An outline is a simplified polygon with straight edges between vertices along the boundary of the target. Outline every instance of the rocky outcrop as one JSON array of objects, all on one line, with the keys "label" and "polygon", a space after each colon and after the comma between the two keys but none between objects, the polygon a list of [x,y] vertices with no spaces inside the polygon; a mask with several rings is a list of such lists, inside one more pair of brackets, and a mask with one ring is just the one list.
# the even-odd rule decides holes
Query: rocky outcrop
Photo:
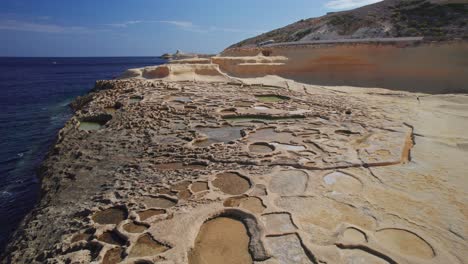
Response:
[{"label": "rocky outcrop", "polygon": [[[271,38],[282,41],[397,35],[405,31],[394,23],[424,21],[425,12],[455,16],[449,21],[441,20],[444,37],[465,34],[466,29],[456,26],[466,20],[464,5],[457,2],[393,0],[355,10],[303,21],[244,42],[212,58],[189,57],[164,65],[127,70],[118,80],[98,82],[89,94],[76,99],[71,105],[75,113],[60,132],[40,170],[42,193],[41,201],[22,223],[1,259],[1,263],[234,263],[278,264],[289,263],[467,263],[468,188],[466,178],[468,96],[440,93],[466,93],[466,42],[458,41],[435,43],[420,40],[325,43],[279,44],[260,47],[251,44]],[[436,32],[431,28],[418,30],[414,35]],[[400,91],[371,88],[383,87]]]},{"label": "rocky outcrop", "polygon": [[[178,81],[189,80],[218,81],[216,82],[230,81],[232,78],[221,72],[218,65],[210,63],[210,61],[196,59],[194,62],[193,58],[188,60],[180,60],[170,64],[151,67],[147,67],[138,69],[129,69],[120,76],[121,79],[131,78],[148,79],[161,79],[173,81]],[[195,62],[195,64],[191,63]]]},{"label": "rocky outcrop", "polygon": [[[267,86],[268,80],[232,78],[217,82],[193,81],[193,75],[181,75],[178,82],[142,77],[99,82],[90,99],[78,103],[77,111],[60,132],[57,141],[43,165],[42,176],[43,197],[36,208],[22,225],[3,258],[4,263],[190,263],[245,263],[466,263],[466,193],[468,189],[464,176],[468,140],[465,136],[468,100],[464,95],[431,95],[362,88],[313,86],[283,79],[275,86]],[[201,64],[182,64],[184,68],[196,73]],[[180,71],[180,65],[168,65],[166,69]],[[154,71],[154,67],[138,69],[139,73]],[[201,79],[206,72],[197,74]]]},{"label": "rocky outcrop", "polygon": [[252,46],[270,41],[275,43],[294,42],[302,42],[322,40],[358,39],[424,36],[430,39],[439,39],[450,40],[468,37],[467,25],[468,21],[468,2],[464,0],[387,0],[348,11],[336,12],[317,18],[304,19],[282,28],[274,30],[240,42],[231,46],[230,48]]},{"label": "rocky outcrop", "polygon": [[185,80],[239,82],[235,79],[256,79],[271,76],[277,76],[305,84],[333,86],[350,85],[361,87],[377,87],[397,90],[435,94],[448,93],[467,93],[468,76],[464,74],[467,69],[464,55],[468,53],[468,42],[464,41],[438,42],[434,43],[410,40],[397,40],[389,42],[337,43],[293,45],[282,45],[266,47],[236,48],[228,49],[219,55],[208,59],[192,59],[176,60],[167,65],[128,70],[120,78],[161,79],[175,81]]},{"label": "rocky outcrop", "polygon": [[414,41],[398,41],[392,42],[358,43],[341,43],[290,45],[266,47],[240,48],[227,49],[219,56],[212,58],[213,62],[219,65],[221,70],[235,77],[247,78],[262,77],[268,75],[276,75],[302,83],[318,85],[351,85],[361,87],[378,87],[396,90],[437,94],[444,93],[467,93],[468,76],[464,73],[468,69],[463,55],[468,53],[468,43],[464,41],[433,43]]}]

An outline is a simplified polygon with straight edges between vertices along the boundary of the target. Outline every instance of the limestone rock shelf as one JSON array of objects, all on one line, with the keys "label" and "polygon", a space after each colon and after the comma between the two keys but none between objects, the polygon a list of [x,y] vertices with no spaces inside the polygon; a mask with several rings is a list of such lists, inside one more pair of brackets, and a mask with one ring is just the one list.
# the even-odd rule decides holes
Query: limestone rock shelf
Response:
[{"label": "limestone rock shelf", "polygon": [[[456,123],[467,116],[465,97],[427,96],[370,89],[366,90],[329,88],[289,83],[284,88],[229,80],[219,77],[216,82],[176,81],[136,78],[98,82],[94,91],[75,104],[76,114],[61,131],[41,170],[44,195],[39,205],[25,222],[8,249],[4,262],[11,263],[295,263],[465,263],[468,258],[466,236],[466,182],[461,175],[467,153],[461,124],[448,135],[444,131],[428,129],[427,121]],[[83,123],[92,121],[98,123],[88,130]],[[435,110],[442,116],[432,116]]]}]

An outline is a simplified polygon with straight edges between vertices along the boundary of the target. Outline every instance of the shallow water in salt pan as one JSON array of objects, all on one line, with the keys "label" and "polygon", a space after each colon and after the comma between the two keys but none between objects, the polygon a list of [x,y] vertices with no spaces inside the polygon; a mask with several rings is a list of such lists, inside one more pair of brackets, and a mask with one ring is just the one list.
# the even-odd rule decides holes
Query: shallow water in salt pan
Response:
[{"label": "shallow water in salt pan", "polygon": [[154,216],[165,214],[167,212],[163,209],[147,209],[149,210],[142,211],[138,213],[138,217],[139,216],[141,221],[144,221]]},{"label": "shallow water in salt pan", "polygon": [[119,245],[121,246],[125,244],[126,242],[126,241],[113,231],[107,231],[105,232],[97,238],[100,241],[110,244],[115,245]]},{"label": "shallow water in salt pan", "polygon": [[192,100],[188,97],[175,97],[171,99],[173,100],[173,101],[185,103],[192,102]]},{"label": "shallow water in salt pan", "polygon": [[130,233],[141,233],[148,229],[148,227],[144,225],[131,222],[124,225],[123,228],[124,230]]},{"label": "shallow water in salt pan", "polygon": [[275,147],[275,149],[282,151],[301,151],[307,149],[303,146],[297,145],[285,144],[281,143],[277,143],[273,142],[275,143],[269,143]]},{"label": "shallow water in salt pan", "polygon": [[123,260],[122,255],[124,251],[121,247],[116,247],[118,248],[109,249],[111,250],[107,251],[103,259],[103,264],[112,264],[121,262]]},{"label": "shallow water in salt pan", "polygon": [[209,188],[208,183],[206,182],[194,182],[191,186],[191,190],[195,193],[208,190]]},{"label": "shallow water in salt pan", "polygon": [[249,151],[253,152],[254,153],[269,153],[274,151],[274,147],[267,144],[257,143],[256,143],[249,146]]},{"label": "shallow water in salt pan", "polygon": [[87,131],[95,131],[100,129],[104,126],[103,125],[97,122],[80,122],[79,127],[80,130]]},{"label": "shallow water in salt pan", "polygon": [[132,248],[130,252],[129,257],[140,257],[151,256],[159,254],[164,252],[170,249],[168,246],[164,245],[157,241],[153,239],[150,235],[146,234],[145,234],[136,241],[136,243]]},{"label": "shallow water in salt pan", "polygon": [[241,194],[247,191],[250,187],[250,183],[248,180],[236,173],[226,172],[227,173],[222,173],[217,175],[215,180],[212,182],[213,186],[220,189],[223,192],[227,194],[236,195]]},{"label": "shallow water in salt pan", "polygon": [[203,224],[196,239],[194,248],[189,255],[189,264],[217,264],[221,263],[228,264],[249,264],[253,263],[248,247],[249,239],[246,228],[242,222],[230,218],[222,217],[218,217]]},{"label": "shallow water in salt pan", "polygon": [[171,199],[163,197],[157,197],[145,196],[142,200],[143,203],[148,207],[164,208],[168,208],[172,207],[178,203],[176,202]]},{"label": "shallow water in salt pan", "polygon": [[232,197],[227,199],[223,204],[224,206],[229,207],[239,207],[249,211],[256,214],[260,214],[264,211],[266,207],[263,204],[262,200],[257,197],[241,196],[239,197]]},{"label": "shallow water in salt pan", "polygon": [[246,127],[242,127],[234,126],[235,127],[225,126],[227,127],[212,128],[210,127],[196,128],[197,132],[207,137],[207,139],[200,141],[195,142],[194,145],[200,147],[206,147],[212,144],[217,143],[228,143],[236,140],[242,138],[241,131]]},{"label": "shallow water in salt pan", "polygon": [[92,218],[94,222],[101,224],[117,224],[126,219],[128,215],[127,211],[121,208],[109,208],[102,211],[100,211],[94,214]]}]

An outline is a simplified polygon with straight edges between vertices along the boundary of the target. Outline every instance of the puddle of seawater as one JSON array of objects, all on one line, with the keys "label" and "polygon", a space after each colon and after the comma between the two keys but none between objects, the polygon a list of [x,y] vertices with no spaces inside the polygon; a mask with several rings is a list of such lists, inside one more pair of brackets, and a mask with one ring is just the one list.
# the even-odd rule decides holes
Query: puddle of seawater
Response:
[{"label": "puddle of seawater", "polygon": [[100,241],[110,244],[115,245],[119,245],[121,246],[125,245],[126,241],[113,231],[107,231],[105,232],[97,238]]},{"label": "puddle of seawater", "polygon": [[169,208],[175,206],[177,203],[177,201],[164,197],[156,197],[146,196],[142,198],[142,202],[148,207],[165,208]]},{"label": "puddle of seawater", "polygon": [[125,209],[121,208],[113,207],[115,208],[109,208],[102,211],[99,211],[94,214],[92,218],[94,222],[101,224],[117,224],[126,219],[128,215],[127,211]]},{"label": "puddle of seawater", "polygon": [[192,100],[188,97],[173,97],[172,100],[173,101],[184,103],[192,102]]},{"label": "puddle of seawater", "polygon": [[234,195],[238,195],[243,193],[247,191],[250,187],[250,182],[245,178],[236,173],[226,172],[225,173],[221,173],[217,175],[215,180],[212,183],[215,187],[220,189],[223,192],[227,194]]},{"label": "puddle of seawater", "polygon": [[235,264],[254,263],[249,252],[249,236],[243,223],[234,219],[223,217],[219,217],[214,219],[210,220],[203,224],[196,239],[194,249],[190,252],[188,264],[216,264],[220,263],[231,264]]},{"label": "puddle of seawater", "polygon": [[275,149],[282,151],[301,151],[307,149],[303,146],[297,145],[286,144],[282,143],[269,143],[275,147]]},{"label": "puddle of seawater", "polygon": [[89,117],[85,117],[79,120],[79,124],[78,128],[79,130],[88,131],[95,131],[101,129],[106,123],[112,119],[112,115],[106,114],[102,115],[101,115]]},{"label": "puddle of seawater", "polygon": [[267,208],[263,205],[263,204],[261,199],[257,197],[231,197],[226,200],[223,204],[224,206],[229,207],[240,207],[249,211],[253,213],[260,214]]},{"label": "puddle of seawater", "polygon": [[95,131],[100,129],[104,126],[100,123],[96,122],[90,122],[82,121],[84,122],[80,122],[79,127],[80,130],[87,131]]},{"label": "puddle of seawater", "polygon": [[205,127],[203,128],[196,128],[196,132],[206,135],[207,139],[202,141],[195,142],[194,145],[200,147],[206,147],[212,144],[217,143],[227,143],[238,139],[242,137],[241,131],[246,127],[229,127],[211,128]]},{"label": "puddle of seawater", "polygon": [[260,143],[256,143],[249,146],[249,151],[256,153],[269,153],[273,151],[274,151],[274,147],[271,146],[267,144]]}]

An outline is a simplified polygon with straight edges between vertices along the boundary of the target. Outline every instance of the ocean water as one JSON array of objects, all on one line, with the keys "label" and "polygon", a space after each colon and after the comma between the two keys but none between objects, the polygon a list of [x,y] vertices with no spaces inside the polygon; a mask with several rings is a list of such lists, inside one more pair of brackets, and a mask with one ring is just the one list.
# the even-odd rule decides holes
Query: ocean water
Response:
[{"label": "ocean water", "polygon": [[40,183],[36,171],[47,151],[53,142],[58,131],[71,116],[72,112],[68,105],[76,96],[85,94],[93,87],[96,80],[114,78],[127,69],[161,64],[166,61],[153,57],[121,57],[117,58],[0,58],[0,256],[10,236],[24,216],[33,208],[39,197]]}]

